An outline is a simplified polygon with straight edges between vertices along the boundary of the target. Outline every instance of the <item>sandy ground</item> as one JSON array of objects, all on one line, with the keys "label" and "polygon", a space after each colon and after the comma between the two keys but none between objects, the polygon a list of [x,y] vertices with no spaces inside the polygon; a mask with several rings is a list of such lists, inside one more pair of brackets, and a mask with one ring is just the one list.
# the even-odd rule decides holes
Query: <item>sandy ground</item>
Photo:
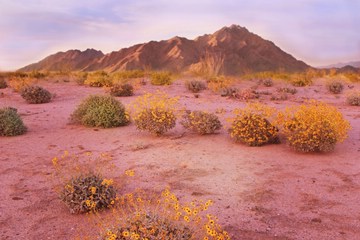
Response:
[{"label": "sandy ground", "polygon": [[[344,143],[338,144],[334,152],[323,154],[303,154],[292,151],[285,143],[260,147],[250,147],[234,143],[223,129],[216,135],[202,136],[187,132],[179,125],[162,137],[155,137],[145,132],[138,132],[133,124],[125,127],[110,129],[99,129],[68,125],[68,118],[78,103],[89,94],[104,93],[104,89],[79,86],[73,83],[42,83],[46,88],[57,95],[51,103],[36,105],[27,104],[18,94],[9,89],[1,90],[4,94],[0,99],[0,107],[9,106],[17,108],[29,130],[27,134],[15,137],[0,137],[0,239],[71,239],[84,224],[83,215],[71,215],[54,190],[53,182],[48,179],[53,171],[51,159],[66,150],[73,154],[82,154],[88,150],[96,154],[104,152],[111,154],[119,171],[131,168],[136,171],[136,185],[148,189],[155,186],[159,189],[169,186],[180,197],[180,201],[194,198],[215,201],[210,211],[218,216],[220,222],[234,239],[360,239],[360,108],[345,105],[346,86],[345,93],[336,96],[327,92],[322,81],[318,81],[312,87],[298,88],[298,93],[286,101],[271,102],[275,107],[282,108],[290,104],[298,104],[309,98],[316,98],[335,105],[352,125],[349,137]],[[225,109],[225,115],[220,118],[225,123],[224,117],[233,109],[245,105],[242,101],[221,97],[207,90],[201,92],[199,99],[187,91],[180,80],[167,87],[155,87],[148,84],[137,90],[135,97],[119,98],[126,105],[144,92],[161,89],[172,95],[180,96],[180,102],[188,109],[199,109],[211,111]],[[274,87],[260,89],[274,92],[281,83],[276,82]],[[254,85],[254,82],[240,83],[241,87]],[[268,103],[269,96],[263,95],[260,100]],[[354,89],[360,89],[360,85],[356,85]]]}]

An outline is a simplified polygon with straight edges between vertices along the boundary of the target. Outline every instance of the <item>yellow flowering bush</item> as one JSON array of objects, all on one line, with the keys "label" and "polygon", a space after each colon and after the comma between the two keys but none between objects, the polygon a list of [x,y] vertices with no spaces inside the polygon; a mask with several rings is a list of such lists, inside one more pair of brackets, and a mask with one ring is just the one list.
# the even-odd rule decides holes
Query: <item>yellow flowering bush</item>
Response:
[{"label": "yellow flowering bush", "polygon": [[82,175],[75,177],[68,182],[61,193],[60,197],[63,202],[67,205],[71,213],[81,213],[97,211],[101,209],[106,208],[114,204],[116,198],[116,194],[115,190],[112,185],[113,183],[113,179],[106,179],[96,174],[91,173],[87,175]]},{"label": "yellow flowering bush", "polygon": [[111,219],[113,220],[109,227],[102,232],[102,239],[107,240],[145,239],[168,239],[172,240],[183,239],[187,240],[208,239],[230,239],[228,233],[219,225],[216,217],[205,213],[213,203],[211,200],[205,201],[193,201],[190,203],[181,204],[176,196],[169,189],[165,189],[161,194],[152,197],[139,191],[134,193],[127,194],[119,199],[117,207],[115,207]]},{"label": "yellow flowering bush", "polygon": [[284,133],[291,147],[298,151],[305,152],[327,152],[333,150],[336,143],[344,141],[347,137],[347,133],[350,128],[349,122],[343,118],[343,115],[334,107],[325,103],[312,100],[306,104],[290,108],[287,109],[283,117],[283,121]]},{"label": "yellow flowering bush", "polygon": [[252,104],[248,104],[246,108],[242,109],[238,109],[234,110],[235,118],[231,119],[231,126],[229,130],[230,135],[235,141],[240,142],[246,144],[250,146],[261,146],[268,143],[279,143],[278,132],[278,128],[271,123],[268,119],[274,117],[276,112],[276,109],[263,105],[259,103],[254,103]]},{"label": "yellow flowering bush", "polygon": [[64,151],[63,156],[52,158],[52,164],[55,171],[52,176],[55,181],[55,191],[59,194],[60,198],[66,205],[73,214],[77,213],[94,212],[114,205],[116,200],[116,193],[114,185],[114,180],[111,178],[104,178],[102,173],[106,172],[107,175],[116,170],[116,167],[110,163],[112,159],[109,154],[103,153],[97,157],[93,158],[91,152],[86,152],[84,160],[82,156],[69,154],[68,151]]},{"label": "yellow flowering bush", "polygon": [[132,111],[131,115],[137,128],[142,131],[147,131],[154,134],[159,135],[163,134],[170,129],[174,128],[176,124],[177,114],[177,110],[178,98],[176,97],[171,98],[165,93],[158,92],[154,94],[148,93],[142,96],[138,97],[132,105],[131,104]]},{"label": "yellow flowering bush", "polygon": [[215,114],[202,111],[187,111],[183,117],[183,119],[181,123],[185,128],[193,131],[198,133],[202,135],[207,134],[211,134],[215,132],[217,130],[221,129],[222,125],[219,119]]}]

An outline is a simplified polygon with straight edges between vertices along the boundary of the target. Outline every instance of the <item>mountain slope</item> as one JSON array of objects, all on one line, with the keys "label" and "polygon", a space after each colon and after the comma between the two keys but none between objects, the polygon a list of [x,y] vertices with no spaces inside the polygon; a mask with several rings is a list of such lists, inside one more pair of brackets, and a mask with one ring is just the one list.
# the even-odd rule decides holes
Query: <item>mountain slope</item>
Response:
[{"label": "mountain slope", "polygon": [[263,39],[259,36],[250,32],[245,28],[235,25],[221,29],[212,34],[200,36],[194,40],[190,40],[182,37],[175,37],[168,40],[160,41],[153,41],[143,44],[139,44],[103,55],[100,51],[89,49],[84,52],[73,50],[63,53],[57,53],[46,58],[38,63],[32,64],[21,69],[22,71],[41,70],[59,70],[65,66],[69,70],[94,71],[99,70],[103,70],[111,72],[123,70],[139,69],[166,70],[179,72],[188,70],[202,72],[221,73],[229,75],[233,75],[246,72],[267,71],[275,71],[280,69],[288,71],[302,71],[309,67],[308,65],[283,51],[273,43]]}]

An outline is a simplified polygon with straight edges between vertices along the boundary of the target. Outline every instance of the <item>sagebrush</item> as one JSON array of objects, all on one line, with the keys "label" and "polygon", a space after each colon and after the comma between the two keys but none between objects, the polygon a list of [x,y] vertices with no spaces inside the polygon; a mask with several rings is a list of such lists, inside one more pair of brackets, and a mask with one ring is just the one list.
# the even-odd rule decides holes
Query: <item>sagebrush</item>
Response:
[{"label": "sagebrush", "polygon": [[91,127],[99,127],[108,128],[122,126],[126,125],[130,122],[129,116],[124,107],[123,104],[111,96],[91,95],[83,100],[80,104],[72,114],[70,118],[71,123],[80,124]]},{"label": "sagebrush", "polygon": [[24,87],[21,91],[21,95],[28,103],[35,104],[39,104],[46,103],[50,102],[52,98],[52,94],[49,91],[42,87],[38,86],[27,86],[29,87]]},{"label": "sagebrush", "polygon": [[207,134],[211,134],[220,129],[221,129],[222,125],[219,119],[215,114],[206,112],[204,111],[188,111],[184,114],[182,122],[181,123],[185,128],[198,133],[202,135]]},{"label": "sagebrush", "polygon": [[17,112],[17,109],[10,107],[6,107],[4,108],[0,108],[0,136],[15,136],[23,134],[27,131],[27,129],[24,124],[20,116]]}]

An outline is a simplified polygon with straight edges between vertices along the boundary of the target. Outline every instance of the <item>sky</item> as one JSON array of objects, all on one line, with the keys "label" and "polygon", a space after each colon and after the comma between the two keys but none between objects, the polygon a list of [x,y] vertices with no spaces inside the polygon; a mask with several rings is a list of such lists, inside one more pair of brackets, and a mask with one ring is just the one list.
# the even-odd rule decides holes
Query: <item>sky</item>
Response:
[{"label": "sky", "polygon": [[225,26],[229,26],[233,24],[239,25],[264,38],[273,42],[284,51],[305,62],[312,66],[322,66],[341,62],[360,61],[360,0],[177,0],[34,0],[0,0],[0,71],[15,70],[29,64],[37,62],[51,54],[72,49],[86,50],[88,48],[93,48],[107,53],[137,44],[155,40],[164,40],[177,36],[193,39],[201,35],[210,34]]}]

